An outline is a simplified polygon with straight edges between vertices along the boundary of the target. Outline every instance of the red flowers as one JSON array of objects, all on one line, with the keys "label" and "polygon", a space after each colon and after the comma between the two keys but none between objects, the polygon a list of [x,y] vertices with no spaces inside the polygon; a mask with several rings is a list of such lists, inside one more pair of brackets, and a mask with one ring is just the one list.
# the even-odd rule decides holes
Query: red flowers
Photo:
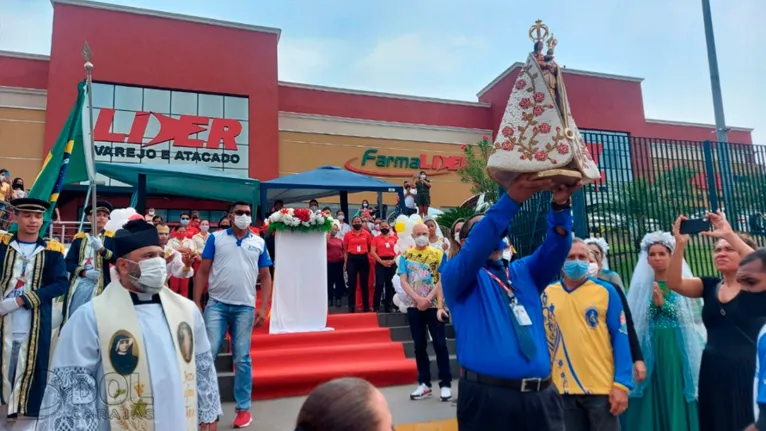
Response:
[{"label": "red flowers", "polygon": [[543,114],[544,112],[544,108],[541,106],[538,105],[534,107],[533,112],[535,116],[539,116]]},{"label": "red flowers", "polygon": [[527,84],[525,80],[521,79],[520,79],[516,81],[515,86],[517,90],[520,90],[524,88]]},{"label": "red flowers", "polygon": [[545,93],[541,92],[536,92],[534,95],[534,99],[537,103],[541,103],[544,101],[545,97]]},{"label": "red flowers", "polygon": [[514,145],[512,144],[510,140],[505,140],[502,145],[502,149],[506,151],[511,151],[514,149]]},{"label": "red flowers", "polygon": [[514,132],[512,128],[509,126],[507,126],[502,129],[502,134],[504,137],[508,137],[512,136]]},{"label": "red flowers", "polygon": [[467,145],[465,144],[461,144],[460,148],[461,150],[465,150],[467,147]]},{"label": "red flowers", "polygon": [[539,151],[535,153],[534,158],[538,161],[544,161],[548,159],[548,154],[544,151]]},{"label": "red flowers", "polygon": [[564,144],[559,144],[556,149],[558,153],[564,155],[568,154],[570,150],[568,145]]},{"label": "red flowers", "polygon": [[529,98],[524,98],[520,101],[519,106],[523,109],[528,109],[531,105],[532,103]]},{"label": "red flowers", "polygon": [[540,123],[538,126],[539,132],[543,134],[546,134],[550,132],[551,130],[551,126],[547,123]]},{"label": "red flowers", "polygon": [[310,219],[310,210],[306,208],[296,208],[298,209],[294,209],[293,216],[303,222],[308,222]]}]

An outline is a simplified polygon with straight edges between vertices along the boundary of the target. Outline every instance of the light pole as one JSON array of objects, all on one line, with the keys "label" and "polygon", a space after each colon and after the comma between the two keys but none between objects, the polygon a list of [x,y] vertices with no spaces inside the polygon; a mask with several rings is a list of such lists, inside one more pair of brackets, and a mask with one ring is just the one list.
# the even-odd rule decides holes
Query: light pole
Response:
[{"label": "light pole", "polygon": [[[710,0],[702,0],[702,7],[711,85],[715,119],[719,168],[721,179],[722,193],[724,200],[730,204],[728,208],[732,216],[730,220],[736,230],[738,216],[735,208],[732,207],[734,203],[733,194],[733,182],[730,152],[727,129],[725,120],[715,41],[710,4]],[[715,175],[715,172],[708,172],[708,175]],[[718,193],[715,189],[709,193]],[[711,208],[714,212],[718,208]]]}]

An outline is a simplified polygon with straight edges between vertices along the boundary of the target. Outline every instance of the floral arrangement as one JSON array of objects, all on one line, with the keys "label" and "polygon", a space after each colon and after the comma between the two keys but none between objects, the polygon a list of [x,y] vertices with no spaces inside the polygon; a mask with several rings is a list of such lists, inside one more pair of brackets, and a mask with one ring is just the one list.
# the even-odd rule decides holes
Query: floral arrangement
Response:
[{"label": "floral arrangement", "polygon": [[333,220],[330,216],[326,217],[320,212],[314,212],[306,208],[284,208],[270,215],[266,222],[268,231],[272,233],[276,231],[311,232],[315,231],[328,232],[332,229]]}]

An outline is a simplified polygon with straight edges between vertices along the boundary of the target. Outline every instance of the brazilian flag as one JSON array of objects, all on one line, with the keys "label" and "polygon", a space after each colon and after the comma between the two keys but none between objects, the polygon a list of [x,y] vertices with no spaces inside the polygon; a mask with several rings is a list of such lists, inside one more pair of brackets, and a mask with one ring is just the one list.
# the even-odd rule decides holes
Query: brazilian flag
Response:
[{"label": "brazilian flag", "polygon": [[[41,230],[42,236],[47,236],[47,230],[63,186],[88,180],[95,177],[95,169],[91,154],[90,124],[89,109],[86,84],[83,82],[78,85],[78,95],[74,106],[61,132],[44,161],[41,169],[27,197],[50,201],[51,206],[44,218],[45,222]],[[11,226],[10,231],[15,232],[17,228],[15,223]]]}]

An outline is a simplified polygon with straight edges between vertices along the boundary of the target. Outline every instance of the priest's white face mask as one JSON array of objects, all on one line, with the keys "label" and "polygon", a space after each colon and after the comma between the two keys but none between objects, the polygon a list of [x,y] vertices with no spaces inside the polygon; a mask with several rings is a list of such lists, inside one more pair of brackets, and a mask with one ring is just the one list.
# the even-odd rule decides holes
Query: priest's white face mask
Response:
[{"label": "priest's white face mask", "polygon": [[153,294],[159,293],[164,286],[167,279],[167,265],[165,260],[161,257],[154,257],[136,262],[126,259],[129,263],[128,269],[128,273],[132,286],[138,291],[142,293]]}]

